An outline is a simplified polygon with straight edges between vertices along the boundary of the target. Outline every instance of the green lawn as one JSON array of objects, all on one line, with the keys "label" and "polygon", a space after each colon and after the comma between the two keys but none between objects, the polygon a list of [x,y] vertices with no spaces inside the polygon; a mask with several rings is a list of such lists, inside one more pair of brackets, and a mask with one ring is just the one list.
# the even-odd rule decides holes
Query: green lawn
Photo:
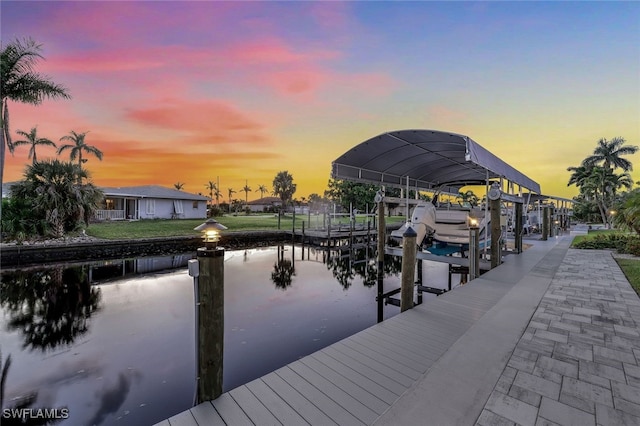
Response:
[{"label": "green lawn", "polygon": [[[92,224],[86,230],[88,235],[103,239],[128,239],[179,236],[199,235],[192,229],[205,221],[203,219],[159,220],[121,221],[114,221]],[[269,214],[267,215],[251,215],[225,216],[216,218],[219,222],[227,227],[229,231],[252,230],[278,230],[278,220],[277,215]],[[295,229],[301,229],[304,220],[306,230],[310,227],[323,227],[323,215],[310,215],[311,223],[308,215],[296,215]],[[289,230],[293,228],[293,219],[291,214],[280,218],[280,229]],[[400,223],[404,222],[404,217],[395,216],[386,218],[387,223]],[[366,216],[356,216],[356,224],[366,223]],[[348,217],[342,217],[339,221],[333,220],[332,224],[340,223],[348,224]]]},{"label": "green lawn", "polygon": [[623,271],[625,275],[636,292],[640,295],[640,260],[630,259],[615,259]]},{"label": "green lawn", "polygon": [[590,239],[594,238],[597,235],[604,234],[608,234],[621,233],[622,231],[615,229],[603,229],[601,230],[590,230],[588,234],[586,235],[579,235],[575,236],[573,241],[572,242],[572,248],[577,243],[583,240]]}]

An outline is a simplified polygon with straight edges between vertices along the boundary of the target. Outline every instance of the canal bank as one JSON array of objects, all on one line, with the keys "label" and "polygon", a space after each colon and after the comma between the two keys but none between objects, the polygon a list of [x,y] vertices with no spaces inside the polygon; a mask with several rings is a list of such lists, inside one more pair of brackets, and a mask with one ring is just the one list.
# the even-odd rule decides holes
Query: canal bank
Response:
[{"label": "canal bank", "polygon": [[[16,245],[4,244],[0,245],[0,262],[3,269],[44,263],[123,258],[178,253],[182,253],[195,250],[202,245],[202,238],[198,236],[184,236],[182,237],[169,237],[115,240],[70,240],[66,242],[56,242]],[[221,245],[231,249],[266,246],[291,240],[291,232],[282,230],[271,230],[267,231],[242,231],[228,232],[221,236]]]}]

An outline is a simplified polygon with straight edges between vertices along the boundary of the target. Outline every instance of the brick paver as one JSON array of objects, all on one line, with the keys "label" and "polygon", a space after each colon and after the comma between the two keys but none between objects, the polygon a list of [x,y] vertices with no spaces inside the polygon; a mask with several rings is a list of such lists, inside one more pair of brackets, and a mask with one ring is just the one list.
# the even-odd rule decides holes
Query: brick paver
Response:
[{"label": "brick paver", "polygon": [[510,358],[504,371],[477,421],[476,425],[521,424],[550,425],[640,425],[640,300],[609,252],[570,249],[558,270]]}]

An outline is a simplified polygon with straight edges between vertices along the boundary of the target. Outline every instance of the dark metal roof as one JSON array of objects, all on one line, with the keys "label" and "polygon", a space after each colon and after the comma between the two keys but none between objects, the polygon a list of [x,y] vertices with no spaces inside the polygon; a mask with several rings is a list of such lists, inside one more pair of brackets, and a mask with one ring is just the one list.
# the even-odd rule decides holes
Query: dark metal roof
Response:
[{"label": "dark metal roof", "polygon": [[540,193],[540,185],[494,155],[467,136],[453,133],[431,130],[401,130],[384,133],[359,144],[342,155],[332,163],[332,174],[333,178],[374,183],[383,185],[403,187],[407,184],[407,176],[410,188],[433,189],[450,182],[482,180],[502,177],[533,192]]}]

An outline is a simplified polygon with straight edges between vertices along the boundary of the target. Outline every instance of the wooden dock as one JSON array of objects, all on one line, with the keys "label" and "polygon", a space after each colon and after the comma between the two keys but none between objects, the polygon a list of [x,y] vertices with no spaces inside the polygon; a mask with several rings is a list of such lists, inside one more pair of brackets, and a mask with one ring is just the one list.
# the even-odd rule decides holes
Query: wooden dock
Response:
[{"label": "wooden dock", "polygon": [[[333,425],[368,425],[380,420],[396,403],[430,373],[433,367],[471,327],[500,301],[526,274],[547,275],[553,271],[540,270],[547,258],[555,265],[558,254],[549,251],[551,241],[542,250],[530,249],[521,256],[510,257],[509,261],[468,284],[426,302],[290,364],[228,392],[213,401],[203,403],[157,424],[163,426],[230,425]],[[466,382],[464,392],[468,392],[474,384]],[[482,380],[496,380],[484,374]],[[493,368],[500,373],[502,368]]]}]

